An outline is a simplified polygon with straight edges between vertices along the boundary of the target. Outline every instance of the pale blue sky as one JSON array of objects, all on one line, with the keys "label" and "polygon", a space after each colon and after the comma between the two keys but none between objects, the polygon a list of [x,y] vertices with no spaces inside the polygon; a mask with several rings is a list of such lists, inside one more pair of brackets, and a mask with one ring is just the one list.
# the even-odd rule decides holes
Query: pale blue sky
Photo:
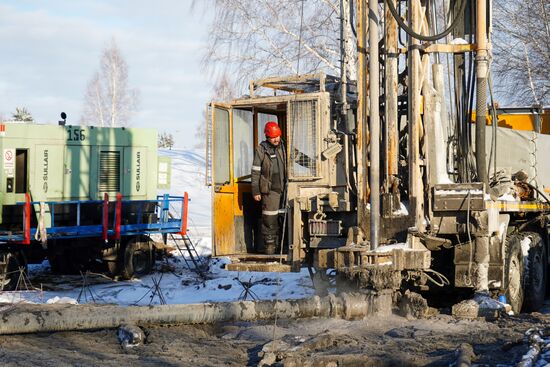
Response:
[{"label": "pale blue sky", "polygon": [[173,134],[179,147],[192,147],[196,125],[201,122],[203,110],[210,96],[211,86],[208,76],[201,69],[200,62],[206,45],[210,16],[201,7],[203,0],[197,1],[198,5],[191,11],[192,0],[47,0],[0,0],[0,114],[8,119],[17,106],[26,106],[39,123],[56,123],[62,110],[68,114],[68,123],[76,124],[80,118],[86,85],[99,65],[99,57],[102,49],[114,37],[128,64],[130,86],[139,89],[141,96],[140,109],[131,121],[132,127],[153,127]]}]

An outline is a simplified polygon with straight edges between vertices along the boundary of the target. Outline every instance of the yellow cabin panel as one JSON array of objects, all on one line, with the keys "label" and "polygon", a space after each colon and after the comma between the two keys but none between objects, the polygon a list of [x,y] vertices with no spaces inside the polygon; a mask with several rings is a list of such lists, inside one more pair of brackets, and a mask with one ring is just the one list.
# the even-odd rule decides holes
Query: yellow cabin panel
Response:
[{"label": "yellow cabin panel", "polygon": [[234,207],[236,217],[237,216],[242,216],[244,215],[243,210],[243,195],[247,193],[251,193],[251,184],[249,183],[237,183],[239,184],[235,184]]},{"label": "yellow cabin panel", "polygon": [[215,193],[213,200],[213,227],[214,235],[213,242],[214,252],[216,256],[230,255],[235,253],[235,237],[234,214],[234,195],[225,193]]},{"label": "yellow cabin panel", "polygon": [[[535,131],[535,115],[532,113],[500,113],[498,116],[498,126],[501,127],[521,131]],[[550,134],[550,110],[543,110],[543,112],[539,115],[541,124],[540,133],[545,134]],[[487,125],[492,125],[492,117],[489,113],[487,116]],[[476,114],[474,110],[472,113],[472,123],[475,123]]]}]

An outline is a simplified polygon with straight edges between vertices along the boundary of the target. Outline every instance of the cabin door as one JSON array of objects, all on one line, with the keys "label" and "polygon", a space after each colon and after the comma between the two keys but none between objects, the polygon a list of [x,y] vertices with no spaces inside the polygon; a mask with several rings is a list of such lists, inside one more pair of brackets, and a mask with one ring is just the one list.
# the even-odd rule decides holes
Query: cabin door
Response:
[{"label": "cabin door", "polygon": [[231,151],[232,142],[230,108],[212,104],[212,128],[209,132],[211,140],[211,160],[213,195],[212,199],[213,251],[213,255],[218,256],[235,254],[235,235],[234,212],[234,187],[233,183]]}]

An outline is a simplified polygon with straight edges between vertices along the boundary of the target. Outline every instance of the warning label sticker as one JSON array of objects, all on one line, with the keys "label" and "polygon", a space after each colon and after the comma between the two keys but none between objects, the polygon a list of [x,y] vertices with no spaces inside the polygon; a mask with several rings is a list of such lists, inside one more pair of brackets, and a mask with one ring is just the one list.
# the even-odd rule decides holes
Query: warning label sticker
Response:
[{"label": "warning label sticker", "polygon": [[15,165],[15,149],[4,149],[3,160],[3,164],[5,173],[7,177],[14,177]]}]

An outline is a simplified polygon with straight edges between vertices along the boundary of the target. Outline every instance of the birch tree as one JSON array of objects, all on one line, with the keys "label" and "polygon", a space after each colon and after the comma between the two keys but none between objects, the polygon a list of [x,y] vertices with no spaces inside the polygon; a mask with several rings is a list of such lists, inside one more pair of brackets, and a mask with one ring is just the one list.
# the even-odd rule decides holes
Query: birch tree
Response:
[{"label": "birch tree", "polygon": [[12,117],[13,121],[22,122],[28,122],[26,123],[34,122],[34,119],[31,113],[24,107],[16,107],[15,111],[12,115]]},{"label": "birch tree", "polygon": [[163,132],[159,135],[158,143],[158,147],[161,148],[168,148],[171,150],[175,143],[174,137],[171,133]]},{"label": "birch tree", "polygon": [[526,105],[537,104],[550,104],[550,2],[546,0],[496,0],[495,4],[494,23],[494,58],[496,82],[498,95],[508,103],[513,102]]},{"label": "birch tree", "polygon": [[216,75],[230,75],[239,87],[247,86],[248,80],[266,76],[300,74],[322,71],[339,76],[340,50],[340,4],[338,0],[208,0],[214,9],[214,19],[211,25],[207,51],[203,61],[206,67]]},{"label": "birch tree", "polygon": [[128,66],[119,49],[115,41],[113,40],[102,52],[99,69],[94,73],[87,86],[85,94],[83,113],[81,119],[83,123],[105,127],[127,126],[130,119],[137,109],[139,97],[138,91],[129,87],[128,82]]}]

